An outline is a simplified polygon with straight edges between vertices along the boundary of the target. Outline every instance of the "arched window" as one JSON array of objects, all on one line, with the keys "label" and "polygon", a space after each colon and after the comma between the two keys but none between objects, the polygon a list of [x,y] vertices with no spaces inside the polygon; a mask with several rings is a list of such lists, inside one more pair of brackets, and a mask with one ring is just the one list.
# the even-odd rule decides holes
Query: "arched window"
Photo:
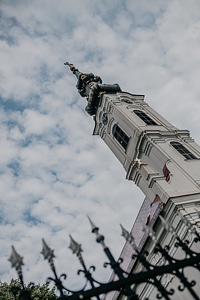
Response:
[{"label": "arched window", "polygon": [[197,157],[195,157],[195,155],[190,152],[187,148],[180,143],[178,142],[173,141],[169,143],[181,154],[187,159],[197,159]]},{"label": "arched window", "polygon": [[126,150],[129,140],[129,138],[123,130],[116,124],[113,126],[112,133],[113,131],[113,135],[123,148]]},{"label": "arched window", "polygon": [[134,113],[148,125],[157,125],[157,123],[153,120],[145,113],[143,111],[137,110],[133,110]]}]

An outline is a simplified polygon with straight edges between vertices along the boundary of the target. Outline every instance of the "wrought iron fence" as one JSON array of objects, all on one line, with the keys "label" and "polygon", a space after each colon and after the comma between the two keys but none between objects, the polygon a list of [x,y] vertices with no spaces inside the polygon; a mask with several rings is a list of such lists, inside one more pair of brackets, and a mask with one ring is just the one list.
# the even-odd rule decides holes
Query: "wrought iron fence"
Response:
[{"label": "wrought iron fence", "polygon": [[[59,300],[67,299],[71,300],[90,299],[94,297],[99,300],[101,296],[106,294],[111,291],[118,291],[119,295],[123,295],[130,299],[138,300],[141,299],[137,292],[136,287],[142,283],[153,285],[157,292],[157,299],[163,299],[170,300],[172,295],[178,290],[180,292],[186,290],[190,293],[190,299],[200,300],[199,296],[195,291],[194,287],[197,283],[184,275],[184,269],[191,266],[200,272],[200,253],[195,252],[190,248],[188,240],[181,239],[177,234],[173,226],[168,223],[159,215],[162,225],[169,234],[173,237],[175,247],[184,253],[184,259],[176,259],[169,254],[169,245],[163,246],[158,242],[155,232],[150,226],[143,226],[148,235],[154,243],[154,252],[159,253],[162,257],[162,265],[153,264],[148,261],[149,253],[138,250],[133,236],[121,225],[122,231],[122,235],[133,248],[133,259],[137,258],[137,263],[141,264],[142,268],[140,272],[127,274],[121,267],[122,259],[115,260],[110,250],[106,245],[104,241],[104,236],[99,233],[99,228],[89,219],[91,225],[92,231],[96,236],[96,242],[101,245],[108,259],[104,266],[110,265],[115,275],[115,280],[106,283],[102,283],[94,279],[92,272],[96,270],[94,266],[87,268],[83,258],[81,244],[77,243],[70,234],[70,245],[69,247],[78,258],[82,267],[77,274],[83,274],[85,278],[85,284],[80,290],[72,291],[65,286],[64,281],[67,277],[65,273],[58,276],[54,263],[54,251],[46,243],[44,239],[42,241],[43,247],[41,253],[48,262],[54,277],[48,277],[48,282],[52,281],[57,288],[59,295]],[[22,270],[23,262],[23,258],[18,254],[12,245],[12,252],[9,260],[17,272],[21,285],[21,298],[25,300],[33,300],[25,287]],[[183,217],[182,221],[192,236],[192,243],[196,245],[200,243],[200,235],[195,226],[193,226],[189,220]],[[163,275],[171,274],[180,280],[180,284],[175,288],[167,288],[162,281]]]}]

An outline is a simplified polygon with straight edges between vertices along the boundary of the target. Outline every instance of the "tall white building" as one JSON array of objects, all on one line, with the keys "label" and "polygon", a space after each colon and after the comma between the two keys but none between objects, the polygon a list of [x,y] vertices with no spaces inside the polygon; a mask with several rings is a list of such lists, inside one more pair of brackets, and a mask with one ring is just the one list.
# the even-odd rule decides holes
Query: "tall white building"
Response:
[{"label": "tall white building", "polygon": [[[161,212],[166,221],[174,227],[176,232],[181,239],[188,239],[190,248],[199,252],[192,238],[185,221],[189,220],[197,229],[200,225],[200,148],[190,136],[189,131],[176,128],[159,114],[144,101],[144,96],[122,92],[118,85],[103,85],[100,77],[96,77],[92,74],[83,74],[71,64],[66,63],[77,77],[77,88],[80,94],[88,99],[86,110],[90,115],[94,115],[95,126],[93,134],[100,136],[120,162],[126,171],[126,179],[131,180],[141,189],[145,196],[144,201],[131,231],[135,239],[135,243],[139,251],[149,250],[149,259],[152,264],[163,265],[162,257],[153,253],[155,244],[142,229],[145,224],[154,229],[156,237],[161,245],[169,244],[169,254],[176,258],[184,258],[184,252],[175,246],[173,234],[163,226],[158,217]],[[176,291],[169,299],[179,300],[184,299],[200,299],[199,297],[191,298],[191,294],[187,290],[180,292],[178,288],[180,281],[173,275],[167,275],[162,277],[162,284],[166,286],[166,290],[175,289]],[[133,248],[126,242],[121,254],[123,259],[122,268],[129,273],[142,271],[142,265],[132,258]],[[156,299],[158,292],[149,282],[135,287],[141,299]],[[194,287],[196,294],[200,296],[200,277],[199,272],[192,268],[186,268],[187,276],[189,281],[195,279],[197,283]],[[124,298],[118,293],[108,294],[107,299]]]},{"label": "tall white building", "polygon": [[[175,247],[173,236],[162,225],[158,218],[160,211],[168,222],[174,226],[178,235],[182,238],[188,238],[190,242],[190,233],[182,220],[183,216],[198,227],[200,224],[199,214],[200,208],[200,148],[190,136],[189,130],[180,130],[172,125],[145,102],[143,95],[136,95],[124,92],[119,92],[115,94],[104,94],[101,99],[96,112],[95,120],[94,135],[99,135],[118,159],[123,166],[126,172],[126,179],[131,180],[142,190],[145,196],[145,200],[141,208],[137,218],[133,226],[132,231],[137,246],[140,251],[148,250],[150,254],[150,260],[154,264],[163,264],[162,259],[153,253],[154,244],[148,238],[148,234],[142,230],[143,224],[153,226],[158,240],[162,245],[169,244],[170,248],[169,253],[175,257],[180,258],[184,255]],[[141,265],[132,259],[133,250],[127,242],[122,251],[121,256],[124,260],[122,266],[127,272],[137,272],[141,270]],[[163,281],[167,289],[175,288],[175,294],[169,297],[172,299],[193,299],[188,291],[180,292],[176,290],[180,283],[173,275],[166,275]],[[138,286],[137,290],[140,295],[141,299],[155,299],[158,292],[153,286],[148,283]],[[186,271],[189,280],[195,279],[197,283],[193,289],[200,295],[200,278],[199,273],[189,267]],[[115,299],[120,298],[119,293],[107,295],[107,299]],[[197,246],[192,244],[192,239],[191,246],[195,251]]]},{"label": "tall white building", "polygon": [[185,203],[194,203],[193,199],[199,199],[200,193],[200,148],[194,141],[187,130],[180,130],[172,125],[147,104],[144,100],[144,96],[140,95],[134,95],[127,93],[122,92],[115,94],[106,94],[103,96],[95,117],[95,123],[94,134],[98,134],[104,141],[122,164],[126,172],[126,179],[134,181],[152,203],[159,197],[161,201],[165,204],[170,200],[177,204]]}]

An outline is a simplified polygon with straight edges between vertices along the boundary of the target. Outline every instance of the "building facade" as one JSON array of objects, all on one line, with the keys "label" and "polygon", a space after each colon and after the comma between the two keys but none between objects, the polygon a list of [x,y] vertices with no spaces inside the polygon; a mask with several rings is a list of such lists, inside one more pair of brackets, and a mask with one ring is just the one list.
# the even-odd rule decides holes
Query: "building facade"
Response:
[{"label": "building facade", "polygon": [[[156,241],[162,246],[168,245],[168,252],[175,259],[184,258],[185,252],[176,247],[174,235],[178,235],[181,240],[187,239],[189,248],[200,253],[197,245],[192,237],[191,224],[198,230],[200,225],[200,148],[191,137],[189,131],[176,128],[145,102],[144,95],[137,95],[123,92],[117,84],[112,85],[102,84],[102,79],[92,73],[86,74],[82,73],[72,64],[66,62],[70,69],[78,79],[77,86],[78,91],[82,97],[86,97],[88,102],[85,110],[94,118],[95,124],[93,134],[100,136],[120,162],[125,170],[127,179],[133,181],[145,195],[145,199],[131,231],[137,248],[142,254],[145,250],[149,252],[149,261],[154,265],[163,265],[163,257],[154,253],[155,241],[149,237],[149,233],[142,230],[144,226],[154,229]],[[184,287],[184,282],[180,282],[174,274],[167,274],[161,278],[162,282],[170,296],[165,299],[200,299],[200,272],[191,267],[186,269],[188,279],[195,292],[195,297],[191,298],[191,294]],[[123,260],[122,267],[128,274],[140,272],[143,268],[137,259],[132,258],[133,250],[128,242],[126,242],[120,256]],[[133,287],[141,299],[162,299],[150,281]],[[106,299],[124,299],[123,295],[117,292],[107,294]],[[163,227],[163,220],[174,229]],[[172,293],[172,289],[177,290],[176,293]],[[163,219],[158,219],[161,214]],[[115,279],[113,274],[111,280]]]},{"label": "building facade", "polygon": [[[145,200],[131,231],[135,239],[135,243],[140,251],[148,250],[150,254],[149,258],[151,262],[158,265],[163,263],[162,258],[153,254],[153,249],[155,245],[142,230],[142,223],[146,224],[154,228],[157,239],[162,245],[169,244],[169,254],[180,259],[183,255],[175,246],[173,235],[162,226],[161,222],[157,217],[162,210],[162,216],[175,228],[176,232],[181,238],[190,240],[190,234],[184,220],[187,219],[198,228],[200,224],[199,212],[200,210],[200,148],[190,136],[190,133],[186,130],[180,130],[172,125],[160,115],[144,101],[144,95],[135,95],[124,92],[119,92],[114,94],[103,94],[100,100],[94,119],[95,120],[94,135],[99,135],[118,159],[126,171],[126,179],[131,180],[142,190],[145,196]],[[142,269],[141,265],[132,259],[132,250],[126,242],[120,256],[123,260],[122,267],[125,271],[137,273]],[[162,278],[167,290],[173,289],[178,290],[169,299],[192,299],[187,291],[180,292],[178,288],[180,284],[175,276],[167,275]],[[156,299],[158,292],[153,286],[148,283],[136,287],[141,299]],[[187,274],[188,278],[195,279],[197,283],[194,288],[197,294],[200,294],[200,278],[199,273],[192,268],[187,268]],[[107,295],[106,299],[120,299],[124,297],[117,293],[113,293]],[[191,240],[191,248],[198,251],[197,246],[193,245]]]}]

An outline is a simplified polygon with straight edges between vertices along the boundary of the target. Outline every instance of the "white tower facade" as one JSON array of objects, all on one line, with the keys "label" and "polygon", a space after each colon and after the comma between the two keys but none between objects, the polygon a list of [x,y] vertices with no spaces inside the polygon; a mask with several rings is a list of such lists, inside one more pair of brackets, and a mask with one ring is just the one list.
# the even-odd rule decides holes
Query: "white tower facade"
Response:
[{"label": "white tower facade", "polygon": [[[200,148],[190,136],[189,130],[180,130],[171,124],[144,101],[144,95],[138,95],[122,92],[118,84],[102,84],[101,78],[91,73],[82,73],[72,64],[66,63],[77,79],[76,87],[81,96],[87,98],[86,112],[93,117],[95,122],[93,134],[100,136],[121,163],[126,172],[126,178],[133,181],[145,195],[145,199],[131,231],[134,237],[137,249],[141,252],[148,250],[150,263],[163,266],[162,258],[154,254],[155,243],[142,230],[143,225],[153,229],[160,245],[169,244],[169,253],[174,259],[183,255],[182,251],[174,243],[173,234],[162,225],[158,217],[161,212],[164,219],[173,226],[175,232],[182,240],[189,239],[189,248],[196,250],[197,246],[191,236],[188,224],[194,225],[199,232],[200,222]],[[126,243],[120,256],[124,259],[123,266],[125,271],[137,273],[144,267],[132,258],[130,246]],[[158,293],[151,284],[146,283],[134,287],[142,299],[156,299]],[[197,283],[194,288],[196,295],[200,294],[200,279],[199,272],[194,275],[194,270],[188,269],[188,280],[195,279]],[[179,284],[176,277],[172,274],[164,278],[166,289],[176,288]],[[192,299],[187,291],[182,294],[177,293],[172,297],[165,299]],[[108,299],[124,298],[119,293],[109,294]],[[197,295],[195,299],[199,299]]]},{"label": "white tower facade", "polygon": [[[174,226],[178,235],[182,238],[190,238],[190,232],[188,232],[188,228],[182,220],[183,216],[198,228],[200,224],[199,211],[200,213],[200,148],[190,136],[189,130],[180,130],[172,125],[145,102],[143,95],[136,95],[124,92],[119,92],[115,94],[103,94],[100,101],[96,112],[95,119],[94,135],[99,135],[118,159],[126,171],[126,179],[134,181],[136,185],[140,188],[146,197],[133,229],[133,235],[135,227],[138,234],[138,220],[155,227],[156,234],[159,242],[163,245],[167,243],[170,245],[170,254],[176,257],[181,255],[174,245],[173,237],[163,228],[157,219],[157,217],[161,209],[156,209],[155,204],[163,209],[162,214],[167,221]],[[124,260],[124,266],[128,272],[136,272],[141,270],[141,266],[132,262],[131,256],[128,258],[130,247],[126,243],[122,251],[121,256]],[[156,299],[157,293],[153,287],[145,283],[142,287],[138,287],[141,299]],[[145,234],[139,234],[138,246],[141,251],[146,250],[153,254],[154,244],[150,242]],[[166,287],[171,288],[176,288],[179,284],[173,276],[166,277]],[[176,293],[171,299],[190,299],[190,295],[186,292],[182,293]],[[198,283],[194,288],[199,295],[200,293],[200,277],[198,272],[194,277]],[[152,254],[151,260],[157,264],[162,264],[161,260]],[[114,293],[105,299],[116,299],[120,297],[118,293]],[[153,212],[148,212],[146,200],[149,200],[149,211],[153,209]],[[189,270],[188,278],[193,275],[193,271]],[[190,247],[196,250],[196,246],[191,243]]]},{"label": "white tower facade", "polygon": [[134,95],[122,92],[115,94],[104,94],[100,102],[95,119],[95,123],[94,134],[98,134],[104,141],[122,164],[126,172],[126,178],[135,182],[143,192],[152,203],[158,195],[164,204],[170,199],[175,198],[179,198],[187,196],[200,197],[200,148],[191,137],[187,130],[180,130],[172,125],[146,103],[143,95]]}]

